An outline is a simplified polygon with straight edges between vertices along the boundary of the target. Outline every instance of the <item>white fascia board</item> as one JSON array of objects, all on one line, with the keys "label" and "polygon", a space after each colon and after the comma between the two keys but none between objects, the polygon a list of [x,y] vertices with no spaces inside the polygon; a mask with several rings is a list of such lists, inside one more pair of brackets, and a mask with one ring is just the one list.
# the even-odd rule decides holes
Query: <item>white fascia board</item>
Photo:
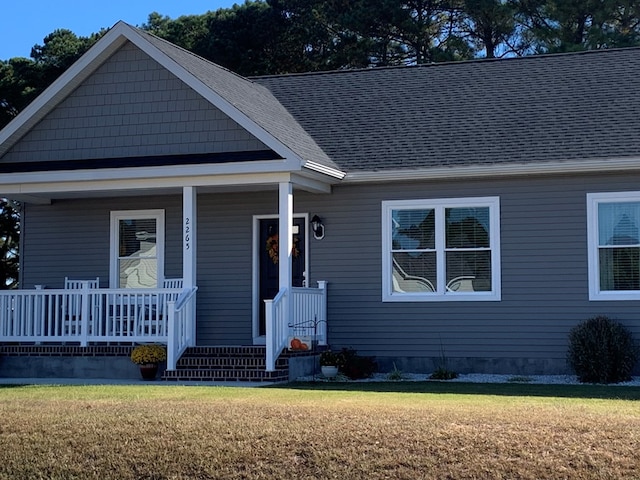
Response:
[{"label": "white fascia board", "polygon": [[100,191],[135,190],[150,190],[159,189],[207,186],[229,186],[275,184],[290,181],[291,175],[287,172],[272,172],[274,173],[251,174],[203,175],[196,175],[177,177],[93,179],[80,180],[50,183],[46,182],[34,183],[17,183],[0,184],[0,191],[3,196],[14,198],[18,195],[56,194],[60,193]]},{"label": "white fascia board", "polygon": [[128,39],[144,52],[212,104],[236,122],[259,140],[284,158],[302,165],[303,161],[298,155],[255,122],[248,117],[236,107],[223,97],[206,85],[196,77],[141,36],[133,28],[129,27],[131,34]]},{"label": "white fascia board", "polygon": [[303,166],[308,169],[317,172],[342,180],[345,177],[346,173],[336,169],[314,162],[310,161],[306,161]]},{"label": "white fascia board", "polygon": [[0,131],[0,157],[6,153],[27,131],[43,118],[61,101],[65,98],[105,61],[123,45],[127,39],[122,33],[127,24],[119,22],[110,30],[76,62],[59,77],[9,123],[5,128]]},{"label": "white fascia board", "polygon": [[314,193],[331,193],[332,189],[331,185],[320,179],[310,177],[306,176],[302,176],[298,174],[291,174],[291,182],[295,186],[307,191]]},{"label": "white fascia board", "polygon": [[372,183],[392,181],[449,179],[538,175],[584,173],[597,173],[636,170],[640,170],[640,158],[636,157],[624,158],[562,161],[541,163],[511,164],[489,164],[455,167],[442,167],[398,170],[368,171],[347,173],[342,183]]},{"label": "white fascia board", "polygon": [[203,175],[236,175],[257,174],[277,172],[291,173],[287,160],[268,160],[266,161],[238,162],[218,164],[186,165],[179,165],[148,167],[134,167],[54,171],[28,172],[3,175],[1,184],[9,185],[15,183],[23,184],[72,182],[96,180],[125,180],[148,179],[175,178]]}]

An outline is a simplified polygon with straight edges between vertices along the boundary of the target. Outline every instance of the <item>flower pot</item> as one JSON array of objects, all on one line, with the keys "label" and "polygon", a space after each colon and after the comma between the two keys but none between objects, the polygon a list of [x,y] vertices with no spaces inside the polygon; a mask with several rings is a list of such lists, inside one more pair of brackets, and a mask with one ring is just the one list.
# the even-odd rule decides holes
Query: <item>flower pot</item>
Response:
[{"label": "flower pot", "polygon": [[143,364],[139,365],[141,375],[144,380],[155,380],[157,376],[158,370],[158,363],[149,363],[147,364]]},{"label": "flower pot", "polygon": [[321,371],[324,377],[331,378],[335,377],[338,373],[338,367],[336,366],[321,366]]}]

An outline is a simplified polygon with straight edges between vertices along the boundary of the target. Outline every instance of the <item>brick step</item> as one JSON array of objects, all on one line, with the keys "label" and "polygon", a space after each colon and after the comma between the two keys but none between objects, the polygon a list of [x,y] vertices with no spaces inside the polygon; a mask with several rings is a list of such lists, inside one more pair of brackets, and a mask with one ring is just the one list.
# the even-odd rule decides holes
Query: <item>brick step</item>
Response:
[{"label": "brick step", "polygon": [[[222,369],[226,368],[233,369],[262,369],[266,368],[266,363],[264,358],[252,358],[230,357],[191,357],[189,358],[181,358],[176,365],[178,369]],[[276,361],[276,368],[287,368],[288,362],[286,358],[281,358]]]},{"label": "brick step", "polygon": [[268,372],[263,369],[240,370],[230,369],[208,370],[181,369],[163,373],[162,379],[168,381],[254,381],[258,382],[263,381],[275,382],[288,380],[288,370],[278,370],[274,372]]},{"label": "brick step", "polygon": [[262,346],[245,346],[227,347],[221,346],[223,347],[188,347],[181,358],[190,357],[213,356],[252,356],[252,355],[264,357],[266,353],[266,348]]},{"label": "brick step", "polygon": [[163,380],[174,381],[287,381],[289,373],[288,366],[288,360],[287,356],[281,356],[276,362],[276,372],[266,372],[266,348],[262,346],[239,346],[233,347],[221,346],[219,347],[189,347],[178,361],[175,371],[166,372],[162,375]]}]

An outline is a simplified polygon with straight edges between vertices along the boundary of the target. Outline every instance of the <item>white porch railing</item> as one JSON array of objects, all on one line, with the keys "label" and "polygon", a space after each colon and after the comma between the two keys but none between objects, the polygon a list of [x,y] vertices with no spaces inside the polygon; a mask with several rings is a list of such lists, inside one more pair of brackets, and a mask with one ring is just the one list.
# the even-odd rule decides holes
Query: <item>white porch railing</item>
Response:
[{"label": "white porch railing", "polygon": [[177,362],[180,357],[189,346],[195,345],[195,338],[192,338],[194,330],[192,321],[195,317],[195,305],[197,286],[189,289],[184,289],[176,301],[169,301],[167,306],[169,311],[168,322],[167,365],[167,370],[175,370]]},{"label": "white porch railing", "polygon": [[290,336],[297,335],[311,336],[320,345],[327,345],[327,308],[326,281],[320,281],[317,288],[292,287],[291,292],[291,311],[288,316],[286,310],[289,293],[286,289],[280,290],[273,300],[265,300],[266,340],[266,371],[274,371],[276,360],[286,346]]},{"label": "white porch railing", "polygon": [[69,289],[0,291],[0,341],[31,342],[41,343],[52,342],[79,342],[82,347],[92,342],[148,342],[167,343],[169,310],[168,303],[176,300],[182,289],[95,289],[85,288],[81,290]]}]

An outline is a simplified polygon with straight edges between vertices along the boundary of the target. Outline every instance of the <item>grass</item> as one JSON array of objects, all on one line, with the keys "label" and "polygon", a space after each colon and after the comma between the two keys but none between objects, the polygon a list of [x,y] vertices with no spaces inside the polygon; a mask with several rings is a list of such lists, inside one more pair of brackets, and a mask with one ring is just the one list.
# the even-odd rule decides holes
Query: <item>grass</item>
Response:
[{"label": "grass", "polygon": [[209,479],[219,478],[240,479],[412,479],[416,478],[627,479],[640,478],[640,388],[584,386],[494,385],[430,382],[398,382],[335,384],[321,382],[274,388],[244,389],[235,388],[159,386],[15,387],[0,388],[0,478]]}]

